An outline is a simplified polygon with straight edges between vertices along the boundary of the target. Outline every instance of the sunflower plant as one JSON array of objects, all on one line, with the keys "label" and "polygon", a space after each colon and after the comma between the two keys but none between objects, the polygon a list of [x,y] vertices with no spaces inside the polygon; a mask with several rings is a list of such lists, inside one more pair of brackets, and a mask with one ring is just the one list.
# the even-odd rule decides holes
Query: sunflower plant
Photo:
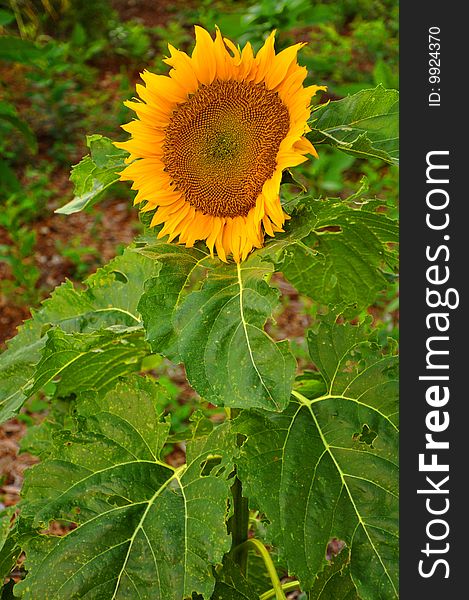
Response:
[{"label": "sunflower plant", "polygon": [[[127,103],[138,117],[123,127],[132,137],[120,144],[97,135],[87,137],[90,153],[71,171],[76,197],[58,211],[66,215],[92,205],[118,180],[131,181],[146,230],[124,253],[89,277],[80,289],[66,281],[24,325],[0,358],[0,414],[4,420],[14,416],[28,397],[45,390],[51,398],[50,416],[28,440],[42,461],[27,471],[19,514],[5,513],[0,530],[0,573],[5,577],[24,553],[26,577],[13,587],[13,596],[26,599],[226,600],[283,599],[295,589],[310,600],[398,598],[397,567],[397,361],[395,343],[376,334],[365,311],[395,279],[397,231],[381,200],[367,198],[365,182],[350,198],[317,198],[306,190],[296,196],[283,190],[294,181],[290,169],[318,156],[317,148],[328,145],[354,156],[397,163],[397,92],[379,87],[311,108],[312,97],[326,88],[320,85],[304,86],[307,70],[298,64],[299,43],[276,53],[273,32],[258,52],[196,26],[196,44],[191,56],[169,45],[168,76],[143,71],[137,99]],[[224,407],[226,419],[210,419],[210,411],[195,410],[185,431],[174,434],[167,414],[168,391],[145,367],[155,354],[184,366],[188,381],[200,398],[200,407]],[[272,321],[280,302],[278,273],[316,306],[314,324],[307,334],[308,366],[299,368],[289,341],[273,334]],[[182,442],[187,460],[176,466],[166,459],[168,446]]]}]

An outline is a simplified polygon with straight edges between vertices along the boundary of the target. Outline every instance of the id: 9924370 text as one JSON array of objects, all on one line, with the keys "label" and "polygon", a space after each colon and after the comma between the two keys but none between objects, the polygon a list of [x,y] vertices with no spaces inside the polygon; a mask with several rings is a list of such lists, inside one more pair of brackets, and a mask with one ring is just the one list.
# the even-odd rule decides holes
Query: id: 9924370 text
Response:
[{"label": "id: 9924370 text", "polygon": [[441,42],[440,37],[440,28],[436,26],[433,26],[428,29],[428,81],[431,87],[428,97],[428,105],[432,107],[441,106],[440,81],[441,67],[440,56]]}]

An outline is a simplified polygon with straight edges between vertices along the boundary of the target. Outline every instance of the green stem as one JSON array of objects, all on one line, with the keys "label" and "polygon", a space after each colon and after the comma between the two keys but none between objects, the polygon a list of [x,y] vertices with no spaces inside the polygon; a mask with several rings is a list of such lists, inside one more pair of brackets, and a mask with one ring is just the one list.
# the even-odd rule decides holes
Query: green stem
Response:
[{"label": "green stem", "polygon": [[[232,536],[232,548],[231,552],[233,560],[238,564],[243,575],[246,575],[247,571],[248,552],[244,545],[248,538],[249,522],[249,513],[248,500],[243,495],[242,484],[237,476],[231,488],[233,503],[233,514],[230,520],[230,525],[229,529]],[[230,409],[230,418],[233,419],[239,414],[240,409]]]},{"label": "green stem", "polygon": [[[282,584],[282,591],[287,592],[292,591],[300,588],[300,582],[295,580]],[[269,600],[275,597],[277,591],[273,588],[260,595],[260,600]]]},{"label": "green stem", "polygon": [[302,394],[295,390],[291,390],[291,395],[295,396],[302,404],[311,404],[311,401]]},{"label": "green stem", "polygon": [[264,562],[273,587],[273,595],[268,597],[274,597],[278,600],[286,600],[285,594],[274,564],[270,555],[263,543],[253,537],[242,544],[245,549],[249,549],[249,546],[254,546],[261,556]]}]

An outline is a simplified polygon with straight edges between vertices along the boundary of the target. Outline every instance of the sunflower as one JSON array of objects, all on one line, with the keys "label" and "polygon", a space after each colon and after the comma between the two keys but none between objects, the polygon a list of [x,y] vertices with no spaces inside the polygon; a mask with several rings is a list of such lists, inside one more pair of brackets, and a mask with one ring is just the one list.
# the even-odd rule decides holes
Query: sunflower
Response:
[{"label": "sunflower", "polygon": [[190,248],[198,240],[204,240],[213,257],[214,250],[224,262],[230,254],[237,263],[245,259],[252,249],[263,246],[264,232],[271,236],[280,231],[288,216],[282,209],[279,193],[282,171],[305,161],[308,153],[317,157],[314,147],[303,135],[310,130],[307,124],[312,96],[324,87],[316,86],[302,87],[308,70],[297,63],[297,54],[304,43],[295,44],[276,54],[273,31],[256,55],[248,42],[242,50],[217,30],[215,40],[203,28],[195,26],[196,44],[191,56],[168,45],[170,56],[164,60],[171,68],[169,76],[157,75],[145,70],[141,75],[145,85],[136,84],[137,92],[141,100],[127,101],[126,105],[136,112],[138,118],[122,127],[133,136],[130,140],[116,145],[129,151],[128,165],[120,174],[121,180],[133,180],[132,189],[138,190],[134,204],[146,201],[143,211],[156,210],[150,226],[163,225],[157,237],[169,236],[169,241],[176,240]]}]

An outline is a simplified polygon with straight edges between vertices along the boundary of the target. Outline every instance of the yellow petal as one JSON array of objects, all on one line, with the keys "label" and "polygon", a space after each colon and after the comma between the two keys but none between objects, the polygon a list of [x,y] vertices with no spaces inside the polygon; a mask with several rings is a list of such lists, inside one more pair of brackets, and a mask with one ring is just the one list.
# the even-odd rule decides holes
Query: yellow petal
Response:
[{"label": "yellow petal", "polygon": [[272,67],[266,75],[265,79],[268,89],[275,89],[285,78],[291,64],[296,61],[298,51],[307,44],[303,43],[299,43],[287,48],[274,57]]},{"label": "yellow petal", "polygon": [[203,84],[208,85],[212,83],[215,77],[216,71],[216,62],[213,45],[213,40],[207,31],[199,26],[195,26],[196,44],[192,56],[194,67],[198,80]]},{"label": "yellow petal", "polygon": [[298,69],[296,70],[285,79],[279,83],[277,87],[279,95],[284,102],[288,103],[295,93],[302,89],[302,85],[307,75],[307,69],[304,67],[298,67]]},{"label": "yellow petal", "polygon": [[308,153],[312,155],[318,159],[318,155],[316,150],[312,144],[307,138],[303,137],[295,143],[294,146],[295,149],[302,153]]},{"label": "yellow petal", "polygon": [[154,106],[150,106],[142,102],[125,101],[124,105],[131,109],[135,111],[141,120],[148,120],[149,122],[163,126],[167,126],[170,122],[170,115],[165,113]]},{"label": "yellow petal", "polygon": [[277,169],[273,176],[268,180],[264,184],[262,191],[263,196],[267,199],[275,198],[278,196],[282,174],[282,171],[279,169]]},{"label": "yellow petal", "polygon": [[213,247],[222,227],[223,223],[222,219],[219,217],[212,217],[212,221],[211,230],[206,240],[206,244],[210,252],[213,258]]},{"label": "yellow petal", "polygon": [[176,103],[182,102],[187,96],[187,91],[185,87],[181,85],[173,79],[167,76],[155,74],[147,70],[140,74],[140,76],[147,85],[148,89],[173,102]]},{"label": "yellow petal", "polygon": [[247,42],[241,53],[241,63],[238,68],[238,77],[240,80],[244,79],[248,81],[254,80],[257,74],[258,68],[257,64],[255,60],[253,50],[251,44]]},{"label": "yellow petal", "polygon": [[216,36],[214,44],[214,51],[216,63],[216,78],[222,80],[230,79],[231,71],[230,66],[228,61],[230,57],[228,53],[220,31],[218,27],[216,29]]},{"label": "yellow petal", "polygon": [[177,83],[185,92],[185,96],[196,91],[199,85],[199,81],[196,76],[192,59],[184,52],[178,50],[168,43],[168,47],[171,57],[163,60],[172,67],[173,67],[170,72],[171,79]]},{"label": "yellow petal", "polygon": [[[225,249],[223,243],[223,239],[225,234],[225,230],[228,226],[225,219],[224,222],[219,232],[215,241],[215,245],[217,253],[219,257],[222,261],[227,262],[226,254]],[[229,249],[228,252],[229,254]]]},{"label": "yellow petal", "polygon": [[263,220],[262,220],[264,228],[266,232],[270,237],[274,237],[274,231],[273,231],[271,222],[268,216],[264,216]]},{"label": "yellow petal", "polygon": [[256,57],[256,63],[258,68],[254,82],[257,83],[264,79],[266,75],[267,71],[271,66],[273,62],[275,55],[274,47],[275,35],[276,31],[273,31],[268,37],[264,44],[257,54]]},{"label": "yellow petal", "polygon": [[240,65],[242,61],[240,51],[238,47],[230,40],[227,38],[223,38],[225,44],[229,49],[232,53],[233,63],[234,66],[238,66]]}]

